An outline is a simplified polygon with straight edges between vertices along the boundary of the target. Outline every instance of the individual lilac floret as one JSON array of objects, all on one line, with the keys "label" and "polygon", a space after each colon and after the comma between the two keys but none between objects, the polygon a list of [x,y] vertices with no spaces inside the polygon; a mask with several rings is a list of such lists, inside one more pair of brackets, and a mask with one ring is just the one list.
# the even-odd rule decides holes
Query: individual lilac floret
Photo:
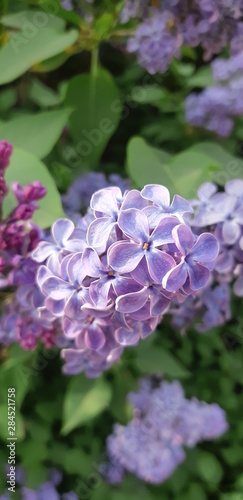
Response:
[{"label": "individual lilac floret", "polygon": [[61,321],[65,338],[73,344],[62,351],[62,356],[65,361],[64,373],[75,374],[84,370],[88,377],[98,376],[121,356],[124,347],[136,344],[153,332],[173,301],[183,302],[187,297],[206,286],[218,252],[218,244],[214,235],[206,233],[198,236],[191,231],[187,216],[192,212],[192,206],[180,196],[175,196],[170,204],[169,192],[164,186],[148,185],[140,192],[135,189],[123,192],[117,187],[110,187],[99,190],[92,195],[88,212],[79,222],[77,228],[69,219],[62,219],[55,222],[52,228],[50,241],[41,241],[32,254],[33,259],[40,265],[37,274],[37,284],[42,298],[38,310],[53,324]]},{"label": "individual lilac floret", "polygon": [[86,211],[90,204],[91,196],[98,190],[114,185],[120,188],[123,194],[130,186],[130,180],[121,178],[118,174],[110,174],[107,179],[104,174],[100,172],[89,172],[81,176],[76,179],[69,188],[66,194],[62,196],[62,201],[64,210],[69,217],[77,223],[80,218],[80,214],[84,211]]},{"label": "individual lilac floret", "polygon": [[[209,229],[216,237],[219,244],[219,254],[215,261],[214,268],[207,287],[198,292],[194,298],[190,296],[182,303],[173,302],[170,312],[173,318],[172,324],[183,332],[195,321],[195,327],[199,332],[204,332],[212,328],[223,324],[231,318],[231,294],[229,285],[233,283],[233,291],[236,296],[243,297],[243,214],[242,210],[243,204],[243,179],[233,179],[225,183],[225,192],[218,192],[215,183],[203,183],[198,190],[198,199],[190,201],[195,208],[195,216],[190,222],[194,230],[197,234]],[[205,237],[205,233],[198,237]],[[176,272],[172,269],[171,273]]]},{"label": "individual lilac floret", "polygon": [[172,230],[172,235],[176,246],[182,255],[181,260],[174,269],[167,272],[163,279],[163,285],[165,289],[171,292],[175,291],[185,285],[189,286],[192,291],[195,291],[205,287],[210,277],[210,271],[219,251],[219,246],[217,240],[212,234],[206,233],[200,235],[196,241],[192,232],[186,225],[179,225]]},{"label": "individual lilac floret", "polygon": [[[208,404],[204,402],[200,402],[195,398],[189,401],[185,397],[181,385],[177,382],[170,383],[164,382],[157,388],[153,388],[148,381],[142,380],[138,393],[130,393],[129,399],[133,406],[134,416],[127,426],[115,425],[112,433],[107,440],[107,452],[110,463],[116,468],[135,474],[138,478],[154,484],[162,483],[171,475],[179,464],[184,461],[186,457],[183,446],[193,447],[202,440],[210,440],[220,436],[227,430],[228,426],[224,411],[216,404]],[[107,480],[112,482],[113,476],[104,472]]]}]

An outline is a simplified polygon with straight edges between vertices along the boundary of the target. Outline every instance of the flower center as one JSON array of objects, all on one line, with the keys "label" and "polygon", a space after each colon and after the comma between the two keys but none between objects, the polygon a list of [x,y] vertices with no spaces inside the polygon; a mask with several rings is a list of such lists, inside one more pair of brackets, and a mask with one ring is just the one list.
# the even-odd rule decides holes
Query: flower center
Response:
[{"label": "flower center", "polygon": [[113,277],[114,276],[114,272],[113,271],[109,271],[108,274],[109,277]]},{"label": "flower center", "polygon": [[149,243],[145,242],[143,245],[143,250],[148,250],[149,247]]},{"label": "flower center", "polygon": [[168,21],[166,25],[167,31],[171,32],[175,25],[175,23],[174,19],[170,19],[172,20]]},{"label": "flower center", "polygon": [[92,324],[94,320],[94,319],[91,315],[88,319],[89,323]]}]

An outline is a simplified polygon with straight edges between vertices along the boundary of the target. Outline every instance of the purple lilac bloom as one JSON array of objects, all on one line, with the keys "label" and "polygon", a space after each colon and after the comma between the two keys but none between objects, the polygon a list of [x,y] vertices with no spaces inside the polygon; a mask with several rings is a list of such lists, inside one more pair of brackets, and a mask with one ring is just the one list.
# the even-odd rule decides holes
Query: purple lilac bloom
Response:
[{"label": "purple lilac bloom", "polygon": [[241,97],[243,89],[243,51],[226,60],[221,58],[216,59],[212,64],[212,73],[215,80],[215,86],[208,87],[199,94],[193,93],[188,96],[185,101],[186,111],[186,120],[192,125],[196,127],[202,127],[221,136],[225,137],[229,136],[233,129],[235,117],[242,115],[243,111],[242,101]]},{"label": "purple lilac bloom", "polygon": [[[219,253],[215,261],[214,269],[211,274],[207,287],[199,290],[194,298],[190,296],[182,303],[173,303],[169,312],[172,316],[172,324],[184,333],[194,320],[196,330],[204,332],[216,326],[223,324],[231,318],[231,302],[230,284],[233,284],[233,293],[239,297],[243,297],[243,179],[234,179],[226,182],[224,191],[218,192],[215,183],[205,183],[198,189],[198,200],[192,200],[192,204],[195,208],[195,214],[190,223],[194,231],[198,234],[208,230],[217,237],[219,248]],[[172,270],[171,275],[176,271]]]},{"label": "purple lilac bloom", "polygon": [[[36,349],[38,337],[47,349],[51,349],[62,335],[59,322],[50,319],[38,313],[36,307],[42,308],[42,296],[36,286],[36,273],[39,266],[31,257],[31,253],[38,243],[45,235],[41,229],[30,220],[38,206],[37,202],[45,196],[47,190],[38,180],[22,188],[17,182],[12,184],[11,189],[16,198],[17,205],[10,214],[0,220],[0,289],[6,292],[7,300],[3,303],[0,321],[0,343],[7,345],[13,342],[18,342],[26,350]],[[9,165],[13,146],[5,141],[0,141],[0,178],[4,176],[5,170]],[[0,204],[7,191],[0,193]],[[11,289],[14,288],[14,296]]]},{"label": "purple lilac bloom", "polygon": [[228,426],[224,411],[216,404],[209,404],[199,401],[195,398],[189,400],[185,398],[183,390],[179,382],[168,383],[164,382],[157,388],[153,388],[148,380],[141,380],[138,393],[129,393],[129,400],[133,407],[134,416],[127,426],[115,424],[112,435],[107,438],[107,452],[110,463],[118,471],[117,475],[104,469],[104,475],[109,482],[120,482],[125,471],[134,474],[141,479],[154,484],[163,483],[186,458],[183,446],[194,447],[198,442],[219,437],[227,430]]},{"label": "purple lilac bloom", "polygon": [[81,176],[76,179],[69,188],[66,194],[62,196],[62,201],[64,210],[69,217],[76,222],[78,222],[80,218],[80,214],[84,211],[86,211],[90,204],[91,197],[97,190],[114,185],[120,188],[123,194],[130,186],[130,180],[121,178],[118,174],[110,174],[107,179],[104,174],[100,172],[89,172]]},{"label": "purple lilac bloom", "polygon": [[61,0],[61,4],[62,8],[68,11],[71,11],[73,8],[73,4],[72,0]]},{"label": "purple lilac bloom", "polygon": [[[78,496],[75,492],[71,491],[66,493],[60,494],[57,490],[57,488],[62,481],[63,477],[62,473],[56,469],[51,469],[49,472],[49,479],[44,483],[38,486],[36,490],[29,489],[25,486],[28,475],[27,471],[21,467],[17,467],[16,470],[17,495],[20,494],[22,500],[78,500]],[[6,491],[3,496],[0,497],[1,500],[10,500],[9,493]]]},{"label": "purple lilac bloom", "polygon": [[123,8],[121,18],[122,22],[126,22],[131,18],[137,17],[138,26],[134,34],[128,41],[127,48],[129,52],[135,52],[141,65],[145,67],[151,74],[166,71],[173,57],[179,57],[182,45],[193,47],[201,45],[204,52],[204,59],[208,60],[220,52],[231,43],[232,53],[236,54],[242,50],[243,27],[241,22],[243,11],[243,6],[241,0],[233,2],[218,0],[194,0],[188,3],[183,0],[163,1],[156,3],[156,7],[147,5],[147,9],[141,9],[139,2],[132,2],[128,0]]},{"label": "purple lilac bloom", "polygon": [[[108,187],[95,192],[92,196],[87,214],[81,218],[76,228],[69,219],[62,219],[54,223],[49,239],[41,241],[32,253],[32,257],[39,265],[36,277],[41,297],[39,310],[45,319],[51,323],[61,322],[64,335],[72,345],[62,351],[62,357],[65,361],[64,373],[74,374],[84,371],[89,378],[98,376],[121,356],[124,347],[137,344],[140,338],[145,338],[153,332],[173,301],[183,302],[187,297],[206,286],[218,252],[217,239],[211,234],[205,233],[198,236],[191,231],[187,216],[193,211],[189,203],[179,196],[175,196],[170,204],[169,192],[164,186],[148,185],[140,192],[135,189],[123,192],[117,187]],[[173,272],[179,274],[181,279],[173,277]]]}]

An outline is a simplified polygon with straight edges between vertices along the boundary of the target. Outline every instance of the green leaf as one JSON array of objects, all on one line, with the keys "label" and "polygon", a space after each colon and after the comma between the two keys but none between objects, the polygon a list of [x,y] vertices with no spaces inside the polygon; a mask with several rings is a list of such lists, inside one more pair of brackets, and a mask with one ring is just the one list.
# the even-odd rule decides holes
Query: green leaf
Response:
[{"label": "green leaf", "polygon": [[144,139],[138,137],[134,137],[128,142],[127,153],[127,159],[128,173],[137,185],[138,187],[142,188],[145,184],[152,183],[163,183],[163,178],[165,186],[173,181],[170,177],[170,170],[167,165],[171,157],[170,154],[157,148],[152,147],[147,144]]},{"label": "green leaf", "polygon": [[4,84],[13,81],[24,73],[37,63],[61,53],[73,44],[77,39],[78,35],[78,31],[73,29],[67,32],[64,32],[60,29],[48,27],[48,22],[45,28],[38,28],[33,24],[17,33],[12,33],[9,40],[0,52],[0,65],[1,69],[0,78],[0,84]]},{"label": "green leaf", "polygon": [[36,28],[41,29],[44,27],[53,28],[61,30],[65,30],[65,21],[45,11],[31,10],[26,11],[21,11],[13,14],[9,14],[5,16],[1,19],[1,23],[7,27],[19,29],[25,31]]},{"label": "green leaf", "polygon": [[215,85],[215,82],[212,76],[211,68],[208,65],[207,67],[203,67],[198,70],[195,75],[192,76],[186,80],[185,79],[185,84],[189,87],[194,88],[192,87],[197,87],[202,88]]},{"label": "green leaf", "polygon": [[135,102],[139,103],[140,104],[153,104],[162,99],[166,96],[167,92],[165,89],[149,86],[135,86],[132,90],[131,95],[131,99]]},{"label": "green leaf", "polygon": [[214,170],[220,170],[221,166],[219,162],[215,159],[203,152],[193,150],[193,148],[189,148],[183,152],[173,156],[168,166],[173,177],[173,181],[170,187],[171,194],[178,194],[186,198],[191,198],[196,196],[198,188],[203,182],[213,180]]},{"label": "green leaf", "polygon": [[114,18],[112,14],[108,13],[104,13],[95,21],[94,26],[94,37],[97,41],[101,41],[107,38],[109,34],[114,23]]},{"label": "green leaf", "polygon": [[12,88],[8,88],[8,89],[1,91],[0,98],[0,113],[5,112],[12,108],[16,103],[17,101],[17,94],[16,89]]},{"label": "green leaf", "polygon": [[67,390],[64,401],[63,416],[63,425],[61,433],[65,436],[67,434],[77,427],[86,423],[101,413],[109,404],[112,396],[111,389],[108,383],[101,378],[94,380],[86,379],[82,374],[71,381]]},{"label": "green leaf", "polygon": [[209,482],[209,483],[218,484],[220,481],[223,475],[223,469],[220,463],[216,457],[212,454],[207,452],[200,452],[198,457],[197,464],[197,469],[199,474],[203,480]]},{"label": "green leaf", "polygon": [[29,99],[36,104],[42,108],[46,108],[54,106],[61,104],[62,100],[61,96],[59,95],[54,91],[50,88],[43,84],[40,80],[36,79],[33,79],[29,90]]},{"label": "green leaf", "polygon": [[173,157],[164,151],[150,146],[143,139],[138,137],[133,137],[128,144],[127,154],[128,172],[139,188],[146,184],[157,183],[164,185],[169,189],[171,195],[178,194],[187,198],[195,196],[198,188],[202,182],[212,180],[214,171],[221,168],[220,162],[212,157],[201,151],[196,151],[192,148],[173,156]]},{"label": "green leaf", "polygon": [[151,345],[147,342],[143,340],[136,348],[136,356],[135,363],[139,370],[144,373],[154,373],[158,372],[163,374],[168,375],[174,378],[185,378],[190,376],[190,372],[170,353],[164,349],[159,346]]},{"label": "green leaf", "polygon": [[65,126],[72,111],[70,108],[63,108],[63,109],[51,111],[47,111],[19,117],[13,119],[0,125],[0,137],[12,143],[14,147],[18,147],[29,152],[34,154],[40,158],[43,158],[48,155],[60,136],[64,127]]},{"label": "green leaf", "polygon": [[[6,181],[9,186],[13,182],[18,182],[23,186],[36,180],[39,180],[43,185],[47,187],[47,194],[43,199],[38,202],[39,208],[34,214],[33,218],[34,222],[43,228],[50,227],[53,222],[57,219],[65,216],[62,207],[60,196],[55,184],[45,165],[37,158],[33,155],[27,152],[17,148],[14,149],[10,165],[6,171]],[[16,206],[16,199],[10,191],[4,201],[3,208],[3,214],[6,215]]]},{"label": "green leaf", "polygon": [[122,108],[118,90],[111,75],[107,71],[99,69],[96,75],[84,74],[74,77],[69,83],[65,100],[65,105],[76,108],[70,119],[70,131],[75,144],[77,153],[86,165],[93,169],[96,166],[110,138],[116,129],[120,119]]},{"label": "green leaf", "polygon": [[224,185],[228,180],[236,178],[243,178],[243,160],[240,158],[233,155],[228,151],[224,149],[221,145],[213,142],[202,142],[194,145],[191,150],[204,153],[208,155],[221,165],[221,169],[213,173],[213,179],[216,183],[220,185]]}]

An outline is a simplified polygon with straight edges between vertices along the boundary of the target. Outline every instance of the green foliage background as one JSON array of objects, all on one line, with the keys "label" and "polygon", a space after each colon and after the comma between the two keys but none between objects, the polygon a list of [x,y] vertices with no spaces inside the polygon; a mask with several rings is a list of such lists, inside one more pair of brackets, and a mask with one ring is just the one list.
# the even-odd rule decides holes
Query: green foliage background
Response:
[{"label": "green foliage background", "polygon": [[[40,346],[35,353],[24,352],[17,345],[1,350],[0,381],[0,459],[2,470],[6,461],[7,387],[16,387],[17,401],[17,459],[28,471],[28,487],[35,488],[46,479],[50,466],[56,466],[65,472],[61,491],[75,490],[80,498],[95,500],[151,499],[200,500],[208,499],[243,500],[243,417],[243,324],[240,301],[234,300],[232,319],[227,325],[201,335],[192,327],[184,338],[165,321],[154,334],[135,348],[127,348],[119,362],[97,380],[86,379],[84,375],[69,377],[61,375],[61,363],[58,350],[45,351]],[[173,194],[177,193],[188,198],[195,197],[198,186],[205,180],[213,180],[221,185],[231,178],[243,177],[242,141],[243,119],[238,117],[232,137],[222,140],[202,130],[194,129],[185,123],[184,100],[193,88],[197,90],[211,85],[212,79],[209,66],[202,62],[200,51],[184,48],[181,61],[174,61],[164,75],[150,76],[119,48],[124,41],[118,21],[118,15],[123,2],[95,1],[96,15],[90,28],[78,14],[63,11],[58,1],[54,1],[55,17],[48,9],[49,1],[41,0],[10,2],[2,1],[0,31],[0,138],[13,142],[14,153],[7,175],[7,182],[17,181],[24,184],[39,178],[47,187],[48,193],[35,217],[35,221],[45,229],[63,214],[60,196],[76,177],[90,170],[129,176],[133,186],[140,188],[147,183],[164,183]],[[154,487],[128,475],[121,486],[113,487],[105,483],[98,471],[98,464],[104,459],[105,441],[115,422],[126,423],[131,417],[131,409],[126,400],[127,392],[136,389],[138,378],[154,373],[160,374],[167,380],[180,379],[187,396],[220,404],[228,414],[229,430],[220,440],[202,444],[195,449],[187,451],[187,460],[162,486]],[[9,194],[4,205],[5,214],[13,207],[14,201]],[[2,471],[0,495],[6,487],[6,479]],[[127,30],[132,32],[133,26],[128,23]]]}]

